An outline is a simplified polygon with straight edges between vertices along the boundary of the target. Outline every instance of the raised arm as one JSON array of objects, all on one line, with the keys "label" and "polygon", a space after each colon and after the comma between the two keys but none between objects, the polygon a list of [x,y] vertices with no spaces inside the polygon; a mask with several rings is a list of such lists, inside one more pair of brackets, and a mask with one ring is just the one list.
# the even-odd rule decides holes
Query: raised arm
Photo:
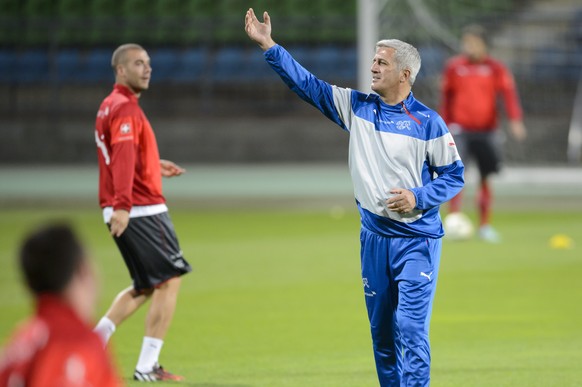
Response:
[{"label": "raised arm", "polygon": [[261,23],[256,16],[253,9],[249,8],[250,9],[246,12],[245,21],[245,30],[250,39],[256,42],[260,46],[263,51],[265,51],[272,47],[276,44],[271,37],[271,33],[272,29],[269,14],[265,11],[263,15],[264,22]]}]

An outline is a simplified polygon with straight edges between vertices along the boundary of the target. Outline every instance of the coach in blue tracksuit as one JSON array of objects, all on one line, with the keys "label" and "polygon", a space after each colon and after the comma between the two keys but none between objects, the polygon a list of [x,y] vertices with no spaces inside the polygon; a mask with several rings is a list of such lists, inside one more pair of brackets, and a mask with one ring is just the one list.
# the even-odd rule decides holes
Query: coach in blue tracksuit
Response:
[{"label": "coach in blue tracksuit", "polygon": [[266,60],[291,89],[350,134],[349,163],[357,204],[361,217],[361,258],[363,286],[370,323],[377,371],[381,386],[428,386],[430,379],[429,325],[439,266],[443,230],[439,214],[439,206],[453,197],[462,189],[464,168],[452,137],[440,116],[414,98],[411,88],[420,67],[420,56],[414,47],[397,39],[378,41],[372,64],[372,90],[378,94],[367,94],[331,85],[316,78],[292,58],[290,54],[272,40],[269,14],[264,13],[264,23],[259,22],[253,10],[248,9],[245,20],[246,33],[263,49]]}]

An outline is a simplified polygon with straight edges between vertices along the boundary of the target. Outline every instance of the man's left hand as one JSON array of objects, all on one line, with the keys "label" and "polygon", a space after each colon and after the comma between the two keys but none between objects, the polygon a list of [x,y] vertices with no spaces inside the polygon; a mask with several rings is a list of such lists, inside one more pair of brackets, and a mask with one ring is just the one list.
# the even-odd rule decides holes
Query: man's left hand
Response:
[{"label": "man's left hand", "polygon": [[416,199],[414,194],[410,190],[399,188],[394,188],[389,191],[393,196],[386,200],[386,204],[388,209],[395,212],[400,213],[406,213],[411,211],[415,208],[416,204]]},{"label": "man's left hand", "polygon": [[523,121],[518,120],[520,121],[510,121],[509,124],[512,136],[519,142],[523,142],[526,138],[527,136],[527,132],[523,122]]},{"label": "man's left hand", "polygon": [[172,161],[160,159],[160,163],[162,176],[167,177],[179,176],[185,172],[185,169],[172,162]]}]

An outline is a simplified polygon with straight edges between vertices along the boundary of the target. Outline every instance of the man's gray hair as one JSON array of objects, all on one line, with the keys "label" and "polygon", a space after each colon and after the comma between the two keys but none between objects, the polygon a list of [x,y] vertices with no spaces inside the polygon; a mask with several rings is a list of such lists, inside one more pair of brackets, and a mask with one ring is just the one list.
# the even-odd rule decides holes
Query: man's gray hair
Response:
[{"label": "man's gray hair", "polygon": [[384,39],[386,40],[381,40],[376,43],[376,48],[383,47],[393,48],[395,52],[394,58],[399,71],[408,69],[410,72],[409,82],[411,86],[413,85],[421,66],[421,59],[418,50],[413,46],[405,42],[395,39]]}]

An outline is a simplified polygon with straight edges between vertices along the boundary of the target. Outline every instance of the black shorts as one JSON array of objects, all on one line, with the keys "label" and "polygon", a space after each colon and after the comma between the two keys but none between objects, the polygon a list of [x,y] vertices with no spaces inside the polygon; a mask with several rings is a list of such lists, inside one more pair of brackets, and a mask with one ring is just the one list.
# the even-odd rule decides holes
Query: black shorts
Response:
[{"label": "black shorts", "polygon": [[501,145],[496,132],[469,132],[465,131],[454,135],[454,139],[460,156],[466,166],[472,159],[476,160],[480,174],[482,180],[492,174],[501,171],[501,159],[499,150]]},{"label": "black shorts", "polygon": [[131,218],[127,228],[120,237],[113,237],[121,253],[132,278],[134,289],[139,292],[154,288],[174,277],[180,276],[192,270],[188,262],[184,259],[168,211],[160,214],[148,216]]}]

